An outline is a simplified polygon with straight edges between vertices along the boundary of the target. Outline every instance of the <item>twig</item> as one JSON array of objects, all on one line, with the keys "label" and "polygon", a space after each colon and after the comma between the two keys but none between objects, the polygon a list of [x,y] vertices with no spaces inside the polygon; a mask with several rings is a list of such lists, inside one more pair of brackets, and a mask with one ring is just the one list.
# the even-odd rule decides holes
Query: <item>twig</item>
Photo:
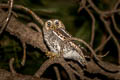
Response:
[{"label": "twig", "polygon": [[[42,51],[45,52],[49,51],[48,50],[45,44],[44,44],[42,32],[38,32],[28,27],[26,27],[28,26],[20,22],[13,16],[12,15],[8,28],[7,26],[6,31],[10,33],[10,34],[15,36],[19,39],[22,40],[27,44],[29,44],[36,48],[38,48]],[[1,22],[6,14],[2,9],[0,14],[1,16],[1,18],[0,20]],[[18,26],[19,24],[20,26],[21,27]]]},{"label": "twig", "polygon": [[82,43],[89,48],[89,49],[94,57],[99,60],[96,54],[95,55],[95,51],[91,48],[89,44],[87,44],[84,40],[77,38],[72,37],[67,39],[66,38],[65,42],[72,40],[74,40],[78,41]]},{"label": "twig", "polygon": [[73,79],[75,80],[76,79],[74,75],[73,74],[72,72],[71,74],[71,68],[70,67],[63,58],[57,57],[58,58],[50,59],[46,60],[42,65],[38,71],[36,72],[34,76],[37,77],[41,77],[45,70],[51,65],[57,63],[55,64],[60,64],[65,70],[69,76],[70,80],[74,80]]},{"label": "twig", "polygon": [[107,15],[120,12],[120,9],[116,9],[116,10],[104,11],[103,14],[106,15]]},{"label": "twig", "polygon": [[[76,71],[72,69],[72,72],[79,77],[80,80],[84,80],[82,76],[84,75],[81,75]],[[78,79],[78,78],[77,77],[77,79]]]},{"label": "twig", "polygon": [[[44,24],[43,20],[34,13],[34,12],[27,8],[21,5],[14,5],[13,8],[18,9],[25,11],[30,14],[31,14],[34,19],[40,24],[43,26]],[[0,4],[0,7],[7,8],[9,7],[5,4]]]},{"label": "twig", "polygon": [[105,20],[103,16],[100,17],[103,22],[105,26],[105,27],[113,39],[117,47],[118,55],[118,64],[120,64],[120,48],[119,43],[117,39],[113,33],[112,32],[109,26],[110,26]]},{"label": "twig", "polygon": [[86,0],[81,0],[81,2],[79,2],[79,7],[78,12],[79,12],[84,8],[86,4]]},{"label": "twig", "polygon": [[13,67],[14,59],[15,58],[11,58],[9,64],[10,70],[14,76],[15,73],[16,75],[16,72]]},{"label": "twig", "polygon": [[90,0],[88,0],[88,2],[93,9],[100,15],[106,15],[118,12],[120,12],[120,9],[115,10],[111,9],[113,10],[103,11],[101,10],[96,7],[94,3]]},{"label": "twig", "polygon": [[59,69],[55,66],[53,67],[56,73],[57,79],[57,80],[61,80]]},{"label": "twig", "polygon": [[[111,15],[113,25],[115,30],[120,34],[120,30],[117,26],[115,19],[114,14]],[[113,9],[115,10],[118,6],[120,4],[120,0],[118,0],[118,3],[117,1]]]},{"label": "twig", "polygon": [[81,8],[80,6],[77,12],[79,13],[81,11],[83,11],[81,10],[85,7],[82,6]]},{"label": "twig", "polygon": [[77,64],[71,61],[72,62],[68,62],[69,65],[73,68],[75,69],[71,69],[73,70],[71,71],[83,80],[84,74],[83,70],[81,69],[83,68],[79,68],[81,67]]},{"label": "twig", "polygon": [[102,63],[100,59],[99,59],[95,53],[95,51],[88,45],[90,44],[87,44],[84,40],[72,37],[72,38],[67,39],[66,41],[73,40],[74,40],[78,41],[82,43],[86,46],[87,46],[87,47],[91,52],[91,53],[93,56],[92,57],[95,61],[98,66],[102,69],[107,72],[114,73],[119,73],[120,71],[118,70],[112,70],[114,71],[104,68],[102,64],[101,66]]},{"label": "twig", "polygon": [[92,25],[91,36],[90,45],[93,46],[94,39],[95,33],[95,17],[94,16],[91,12],[86,6],[85,9],[91,17],[92,21]]},{"label": "twig", "polygon": [[26,45],[24,41],[22,41],[23,51],[23,56],[22,60],[21,65],[24,66],[26,61]]},{"label": "twig", "polygon": [[98,57],[102,58],[108,55],[110,51],[108,51],[103,55],[98,55]]},{"label": "twig", "polygon": [[90,5],[98,14],[102,14],[104,12],[100,10],[94,5],[94,4],[91,0],[87,0]]},{"label": "twig", "polygon": [[110,35],[107,39],[96,48],[95,51],[96,53],[98,51],[106,45],[111,38],[111,37]]},{"label": "twig", "polygon": [[42,32],[38,25],[32,22],[31,22],[27,24],[28,27],[32,27],[36,29],[38,32]]},{"label": "twig", "polygon": [[115,19],[114,14],[111,16],[114,27],[114,28],[116,31],[117,32],[120,34],[120,30],[117,26]]},{"label": "twig", "polygon": [[[3,24],[0,30],[0,35],[2,33],[5,28],[6,28],[8,24],[12,13],[12,9],[14,0],[9,0],[9,6],[8,4],[9,9],[8,10],[8,14],[4,22],[3,23]],[[1,5],[0,4],[0,6],[1,6]]]}]

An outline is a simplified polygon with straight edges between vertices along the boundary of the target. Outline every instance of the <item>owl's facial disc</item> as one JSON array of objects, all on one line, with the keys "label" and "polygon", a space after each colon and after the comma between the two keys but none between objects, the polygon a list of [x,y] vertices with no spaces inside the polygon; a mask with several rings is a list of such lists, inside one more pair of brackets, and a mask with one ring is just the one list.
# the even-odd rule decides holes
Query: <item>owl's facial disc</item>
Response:
[{"label": "owl's facial disc", "polygon": [[54,24],[57,29],[60,25],[60,21],[58,20],[54,20]]},{"label": "owl's facial disc", "polygon": [[65,28],[63,24],[60,20],[55,19],[54,22],[55,29],[61,28]]},{"label": "owl's facial disc", "polygon": [[56,19],[52,19],[45,22],[45,29],[48,30],[55,30],[61,28],[65,29],[64,25],[60,20]]},{"label": "owl's facial disc", "polygon": [[49,20],[45,22],[45,28],[48,30],[53,30],[54,28],[53,22],[50,20]]}]

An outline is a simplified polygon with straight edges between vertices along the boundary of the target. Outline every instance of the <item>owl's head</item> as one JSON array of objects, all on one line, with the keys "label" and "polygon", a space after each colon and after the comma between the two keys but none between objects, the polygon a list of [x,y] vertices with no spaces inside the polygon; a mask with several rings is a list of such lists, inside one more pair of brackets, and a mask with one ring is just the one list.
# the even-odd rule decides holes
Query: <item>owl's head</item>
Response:
[{"label": "owl's head", "polygon": [[64,25],[60,20],[56,19],[50,19],[52,20],[47,20],[45,23],[44,28],[47,30],[55,30],[61,28],[65,29]]}]

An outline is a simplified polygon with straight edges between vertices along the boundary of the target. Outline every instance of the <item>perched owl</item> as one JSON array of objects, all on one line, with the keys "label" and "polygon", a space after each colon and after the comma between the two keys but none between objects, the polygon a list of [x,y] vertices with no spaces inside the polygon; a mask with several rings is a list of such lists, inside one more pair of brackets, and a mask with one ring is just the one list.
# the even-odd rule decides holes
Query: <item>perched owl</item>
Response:
[{"label": "perched owl", "polygon": [[[46,21],[44,25],[43,30],[44,39],[50,50],[52,52],[55,54],[59,54],[62,48],[63,53],[63,57],[66,59],[71,59],[79,62],[80,64],[80,65],[84,66],[86,65],[86,61],[82,51],[79,47],[79,46],[74,43],[75,42],[69,41],[65,43],[64,43],[66,39],[73,37],[65,30],[65,27],[63,23],[59,20],[55,19],[51,19],[51,20]],[[79,48],[79,52],[78,50]]]}]

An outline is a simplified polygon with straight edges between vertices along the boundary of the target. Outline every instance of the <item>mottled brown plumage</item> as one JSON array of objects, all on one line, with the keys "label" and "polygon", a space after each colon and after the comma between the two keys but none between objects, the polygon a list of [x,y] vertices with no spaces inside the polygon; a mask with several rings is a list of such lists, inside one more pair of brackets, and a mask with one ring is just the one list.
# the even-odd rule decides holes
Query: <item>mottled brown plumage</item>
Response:
[{"label": "mottled brown plumage", "polygon": [[75,42],[69,41],[65,43],[65,40],[72,37],[65,29],[65,27],[63,23],[59,20],[55,19],[51,19],[51,20],[46,21],[43,28],[44,40],[45,40],[47,44],[50,49],[50,51],[54,53],[55,54],[59,54],[61,50],[62,51],[63,49],[63,57],[67,59],[70,59],[78,61],[82,66],[85,66],[86,65],[86,61],[82,51],[79,47],[79,46],[74,43]]}]

